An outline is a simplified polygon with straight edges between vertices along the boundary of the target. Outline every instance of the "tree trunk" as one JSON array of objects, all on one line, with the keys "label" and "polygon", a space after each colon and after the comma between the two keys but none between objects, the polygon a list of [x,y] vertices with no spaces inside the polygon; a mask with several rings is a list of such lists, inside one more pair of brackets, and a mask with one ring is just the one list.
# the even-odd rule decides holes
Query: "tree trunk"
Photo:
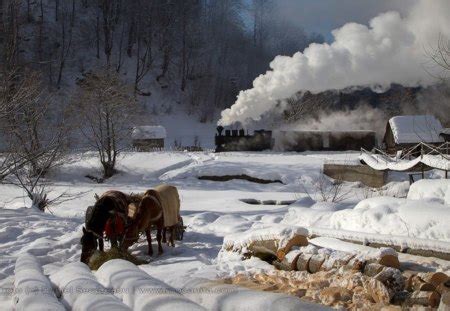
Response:
[{"label": "tree trunk", "polygon": [[116,173],[115,166],[112,162],[102,162],[103,170],[103,177],[106,179],[111,177]]}]

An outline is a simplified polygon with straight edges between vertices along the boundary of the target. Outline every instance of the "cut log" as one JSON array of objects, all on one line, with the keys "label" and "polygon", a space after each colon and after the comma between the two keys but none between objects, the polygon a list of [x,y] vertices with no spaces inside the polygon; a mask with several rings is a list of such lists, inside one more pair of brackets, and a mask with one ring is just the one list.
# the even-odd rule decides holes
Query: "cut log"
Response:
[{"label": "cut log", "polygon": [[396,256],[389,254],[384,254],[378,259],[378,263],[384,266],[393,268],[400,269],[400,263],[397,256]]},{"label": "cut log", "polygon": [[324,262],[326,258],[324,255],[318,254],[312,255],[308,262],[308,267],[307,271],[310,273],[316,273],[320,271],[321,269],[321,267]]},{"label": "cut log", "polygon": [[450,310],[450,292],[449,294],[448,292],[443,295],[442,295],[438,310],[439,311],[446,311]]},{"label": "cut log", "polygon": [[286,268],[285,270],[288,271],[293,271],[297,270],[297,263],[298,259],[301,254],[301,251],[299,250],[292,250],[287,254],[281,262]]},{"label": "cut log", "polygon": [[396,293],[395,293],[392,299],[391,298],[391,303],[397,305],[403,305],[411,295],[412,294],[406,291],[401,291]]},{"label": "cut log", "polygon": [[284,271],[292,271],[295,269],[292,269],[292,268],[287,261],[283,260],[283,262],[277,259],[272,262],[276,269]]},{"label": "cut log", "polygon": [[372,277],[376,275],[383,270],[384,266],[377,263],[369,263],[365,265],[363,273],[367,276],[370,277]]},{"label": "cut log", "polygon": [[337,258],[332,256],[327,257],[321,267],[322,272],[323,271],[328,271],[332,269],[337,269],[344,266],[347,266],[352,259],[356,256],[355,254],[343,253],[342,254],[342,255]]},{"label": "cut log", "polygon": [[393,295],[383,283],[375,279],[369,279],[368,281],[364,283],[364,287],[367,292],[372,298],[376,303],[389,304],[391,299]]},{"label": "cut log", "polygon": [[436,287],[433,285],[424,281],[417,275],[412,275],[407,281],[407,287],[406,285],[407,290],[412,291],[435,291]]},{"label": "cut log", "polygon": [[306,236],[299,235],[295,235],[294,237],[289,240],[286,244],[278,248],[276,254],[279,260],[283,260],[287,253],[289,253],[293,247],[297,246],[298,247],[306,246],[308,245],[308,241]]},{"label": "cut log", "polygon": [[358,257],[355,257],[351,259],[346,266],[346,268],[354,271],[358,271],[362,272],[363,271],[365,266],[367,263],[368,262],[363,259]]},{"label": "cut log", "polygon": [[301,253],[297,259],[297,271],[308,271],[308,264],[310,259],[313,255],[314,254],[309,254]]},{"label": "cut log", "polygon": [[437,287],[442,284],[448,281],[450,279],[449,278],[445,273],[439,272],[432,272],[428,273],[419,273],[418,275],[424,282],[429,283]]},{"label": "cut log", "polygon": [[383,267],[383,269],[377,274],[373,277],[375,279],[383,283],[388,289],[392,297],[393,296],[397,293],[404,291],[405,287],[405,278],[402,274],[400,270],[394,268],[388,267]]},{"label": "cut log", "polygon": [[438,289],[436,289],[439,294],[443,295],[450,292],[450,287],[447,287],[444,282],[443,284],[441,284],[436,288]]},{"label": "cut log", "polygon": [[438,306],[440,302],[441,297],[440,296],[437,292],[431,292],[417,291],[412,293],[410,297],[406,300],[406,305],[408,306],[419,305],[433,307],[433,308]]}]

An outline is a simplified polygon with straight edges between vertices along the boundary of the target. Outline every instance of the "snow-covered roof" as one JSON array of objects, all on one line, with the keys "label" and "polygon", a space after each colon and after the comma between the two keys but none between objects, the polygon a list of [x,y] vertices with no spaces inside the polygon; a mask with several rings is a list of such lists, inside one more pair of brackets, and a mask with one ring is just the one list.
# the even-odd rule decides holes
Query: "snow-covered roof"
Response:
[{"label": "snow-covered roof", "polygon": [[432,143],[443,142],[443,138],[439,136],[443,129],[442,125],[436,117],[429,115],[411,115],[407,116],[397,116],[390,119],[389,123],[393,133],[394,139],[397,144],[412,143],[417,143],[421,142]]},{"label": "snow-covered roof", "polygon": [[145,139],[162,139],[166,138],[166,129],[162,126],[138,126],[133,128],[132,133],[132,139],[138,139],[136,140]]},{"label": "snow-covered roof", "polygon": [[443,128],[440,133],[441,134],[450,135],[450,128]]}]

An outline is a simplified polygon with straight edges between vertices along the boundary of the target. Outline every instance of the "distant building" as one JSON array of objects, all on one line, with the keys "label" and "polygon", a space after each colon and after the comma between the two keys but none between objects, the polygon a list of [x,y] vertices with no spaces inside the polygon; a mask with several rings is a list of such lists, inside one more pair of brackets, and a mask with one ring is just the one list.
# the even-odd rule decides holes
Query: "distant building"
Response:
[{"label": "distant building", "polygon": [[164,144],[166,136],[166,129],[162,126],[138,126],[133,128],[132,133],[132,141],[133,147],[140,151],[145,151],[160,150],[164,149]]},{"label": "distant building", "polygon": [[442,126],[441,122],[435,117],[431,115],[409,115],[405,116],[397,116],[390,119],[386,127],[386,132],[384,138],[384,143],[387,151],[393,153],[413,146],[421,142],[434,145],[438,145],[450,140],[448,140],[450,132]]}]

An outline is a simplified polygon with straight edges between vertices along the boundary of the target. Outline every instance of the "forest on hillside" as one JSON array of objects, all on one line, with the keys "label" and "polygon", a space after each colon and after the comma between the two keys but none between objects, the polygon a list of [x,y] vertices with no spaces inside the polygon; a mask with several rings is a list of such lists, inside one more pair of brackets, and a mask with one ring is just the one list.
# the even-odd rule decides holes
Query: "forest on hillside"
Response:
[{"label": "forest on hillside", "polygon": [[130,87],[130,93],[151,113],[170,112],[174,103],[179,104],[190,113],[194,114],[203,122],[212,120],[222,108],[230,107],[239,91],[248,88],[255,77],[269,69],[269,63],[276,55],[289,55],[302,50],[312,42],[324,42],[320,34],[308,34],[302,28],[283,17],[276,0],[188,0],[184,1],[162,0],[137,0],[133,1],[117,0],[0,0],[0,30],[1,70],[31,70],[39,73],[44,86],[62,102],[74,91],[77,82],[87,74],[100,70],[115,71]]}]

